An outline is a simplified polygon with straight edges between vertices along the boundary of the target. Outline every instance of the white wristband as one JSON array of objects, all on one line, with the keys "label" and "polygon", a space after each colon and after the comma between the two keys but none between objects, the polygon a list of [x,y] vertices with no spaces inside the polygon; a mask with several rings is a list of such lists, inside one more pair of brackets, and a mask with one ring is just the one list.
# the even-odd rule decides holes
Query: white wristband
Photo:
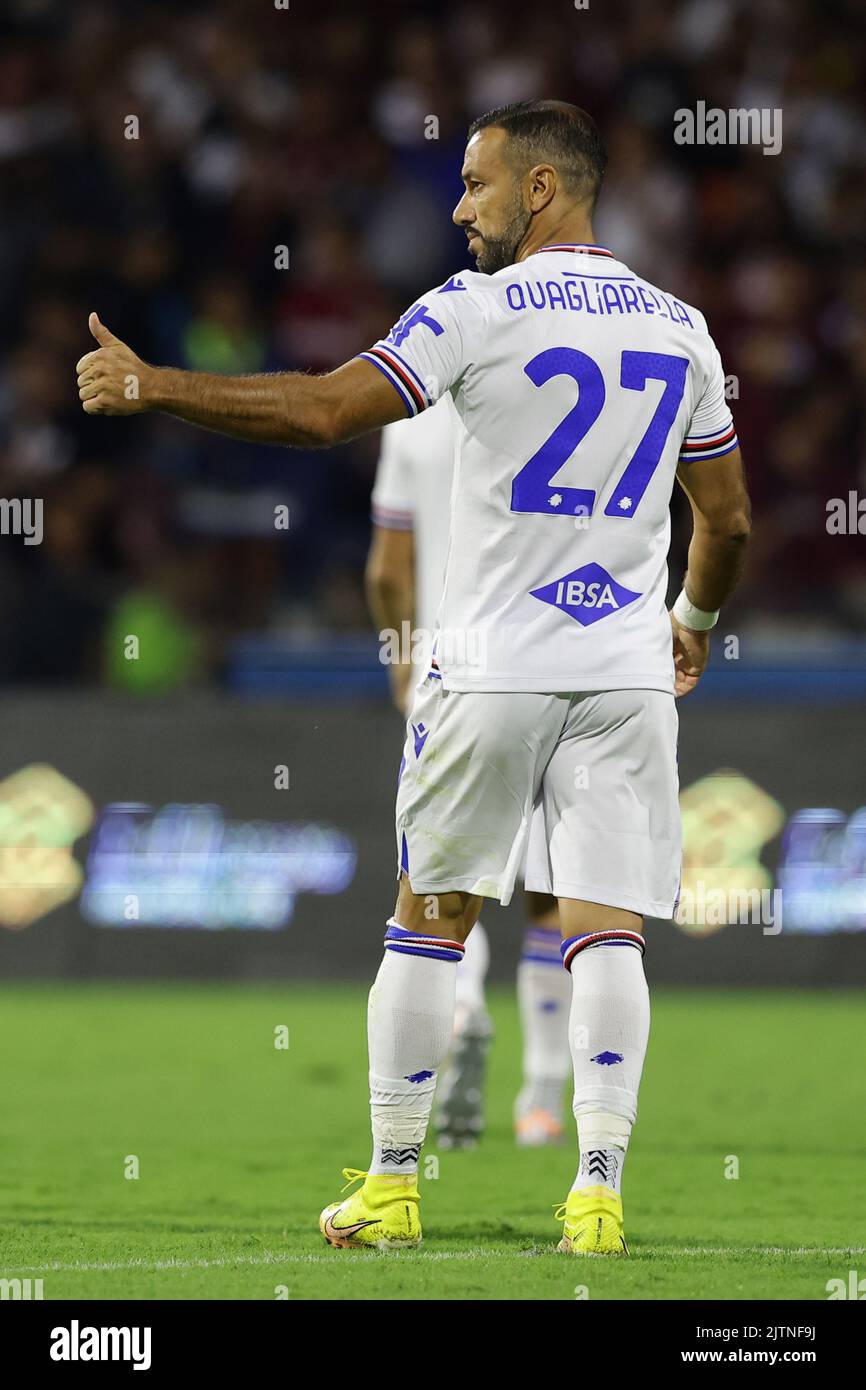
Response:
[{"label": "white wristband", "polygon": [[674,616],[680,625],[689,629],[697,631],[705,631],[713,628],[718,621],[720,610],[714,612],[702,610],[691,603],[683,589],[677,599],[672,610]]}]

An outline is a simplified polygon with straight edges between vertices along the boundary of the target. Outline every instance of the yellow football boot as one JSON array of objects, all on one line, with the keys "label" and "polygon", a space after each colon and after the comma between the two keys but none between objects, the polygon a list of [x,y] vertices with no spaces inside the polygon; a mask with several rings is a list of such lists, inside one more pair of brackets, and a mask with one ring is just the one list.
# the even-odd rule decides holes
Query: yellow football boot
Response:
[{"label": "yellow football boot", "polygon": [[347,1168],[342,1170],[346,1183],[343,1192],[363,1179],[363,1186],[343,1200],[325,1207],[320,1216],[319,1229],[328,1243],[339,1248],[391,1249],[410,1248],[418,1245],[422,1237],[419,1209],[420,1197],[415,1174],[411,1179],[389,1175],[373,1176],[363,1171]]},{"label": "yellow football boot", "polygon": [[628,1255],[623,1228],[623,1213],[621,1197],[611,1189],[604,1186],[591,1186],[569,1192],[566,1202],[556,1211],[556,1219],[564,1221],[563,1237],[557,1248],[560,1252],[577,1255]]}]

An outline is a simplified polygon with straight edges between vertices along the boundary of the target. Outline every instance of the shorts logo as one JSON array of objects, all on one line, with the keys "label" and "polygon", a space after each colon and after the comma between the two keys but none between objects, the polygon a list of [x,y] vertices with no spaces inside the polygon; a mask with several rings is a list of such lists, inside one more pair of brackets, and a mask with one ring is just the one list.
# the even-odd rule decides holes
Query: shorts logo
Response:
[{"label": "shorts logo", "polygon": [[618,584],[603,567],[595,563],[589,563],[538,589],[530,591],[531,595],[546,603],[556,607],[583,626],[588,626],[620,610],[640,597],[638,593]]}]

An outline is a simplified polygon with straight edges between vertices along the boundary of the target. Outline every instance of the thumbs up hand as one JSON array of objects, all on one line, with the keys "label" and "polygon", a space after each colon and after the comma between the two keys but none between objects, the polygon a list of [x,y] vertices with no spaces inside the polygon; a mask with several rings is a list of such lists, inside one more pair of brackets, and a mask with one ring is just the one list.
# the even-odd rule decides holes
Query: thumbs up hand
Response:
[{"label": "thumbs up hand", "polygon": [[89,315],[89,328],[99,347],[81,357],[77,364],[79,394],[84,411],[89,414],[114,415],[125,415],[138,413],[149,408],[148,394],[155,370],[144,362],[100,321],[96,312]]}]

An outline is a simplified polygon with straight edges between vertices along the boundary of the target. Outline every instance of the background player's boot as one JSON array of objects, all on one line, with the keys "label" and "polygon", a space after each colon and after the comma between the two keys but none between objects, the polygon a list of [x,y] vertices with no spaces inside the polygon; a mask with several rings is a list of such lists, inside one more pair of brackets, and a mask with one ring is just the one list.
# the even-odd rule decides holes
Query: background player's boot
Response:
[{"label": "background player's boot", "polygon": [[564,1127],[559,1117],[550,1110],[538,1107],[533,1108],[521,1113],[519,1105],[516,1107],[514,1124],[516,1144],[520,1147],[539,1147],[562,1144],[564,1135]]},{"label": "background player's boot", "polygon": [[392,1249],[409,1248],[420,1244],[422,1233],[419,1212],[420,1195],[417,1188],[417,1176],[405,1180],[398,1177],[369,1175],[363,1171],[346,1168],[342,1172],[347,1181],[343,1191],[363,1179],[363,1186],[344,1200],[325,1207],[320,1215],[319,1228],[327,1243],[342,1248]]},{"label": "background player's boot", "polygon": [[557,1211],[556,1218],[564,1221],[563,1237],[557,1248],[560,1252],[577,1255],[627,1255],[628,1251],[624,1237],[622,1201],[620,1196],[609,1188],[602,1186],[592,1186],[570,1191],[565,1203]]},{"label": "background player's boot", "polygon": [[474,1010],[456,1018],[451,1053],[439,1076],[433,1120],[439,1146],[443,1148],[473,1148],[483,1133],[485,1121],[484,1100],[488,1055],[493,1035],[492,1021],[485,1010]]}]

